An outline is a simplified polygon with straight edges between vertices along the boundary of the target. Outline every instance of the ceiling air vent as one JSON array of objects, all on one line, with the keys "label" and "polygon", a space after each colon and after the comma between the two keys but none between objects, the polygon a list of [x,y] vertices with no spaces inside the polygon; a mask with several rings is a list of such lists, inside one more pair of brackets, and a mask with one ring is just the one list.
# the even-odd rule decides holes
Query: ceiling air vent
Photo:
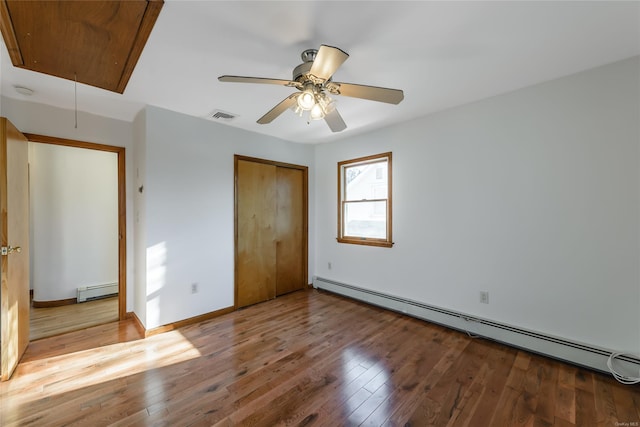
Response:
[{"label": "ceiling air vent", "polygon": [[218,121],[230,122],[238,116],[234,114],[220,110],[214,110],[212,113],[207,116],[210,119]]}]

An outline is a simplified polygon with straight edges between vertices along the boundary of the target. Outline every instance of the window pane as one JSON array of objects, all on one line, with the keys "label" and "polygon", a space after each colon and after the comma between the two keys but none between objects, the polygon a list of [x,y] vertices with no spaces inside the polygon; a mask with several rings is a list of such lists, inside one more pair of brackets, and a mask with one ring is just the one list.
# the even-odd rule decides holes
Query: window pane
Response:
[{"label": "window pane", "polygon": [[387,152],[338,162],[338,180],[339,184],[338,199],[338,242],[344,243],[392,248],[393,244],[392,239],[391,213],[392,209],[391,198],[392,152]]},{"label": "window pane", "polygon": [[386,161],[365,164],[345,167],[345,193],[344,198],[346,201],[359,200],[367,200],[387,198],[387,172]]},{"label": "window pane", "polygon": [[379,201],[375,202],[345,202],[344,206],[345,236],[373,238],[380,239],[386,239],[386,201]]}]

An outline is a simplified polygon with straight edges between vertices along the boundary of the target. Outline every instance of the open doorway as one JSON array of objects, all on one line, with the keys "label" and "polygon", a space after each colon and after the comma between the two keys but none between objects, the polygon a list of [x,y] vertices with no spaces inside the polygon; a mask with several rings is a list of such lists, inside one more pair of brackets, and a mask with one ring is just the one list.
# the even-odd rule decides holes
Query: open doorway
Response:
[{"label": "open doorway", "polygon": [[34,160],[31,170],[32,225],[33,229],[32,277],[33,305],[31,312],[31,340],[126,318],[126,254],[124,148],[25,133],[32,146],[30,153]]}]

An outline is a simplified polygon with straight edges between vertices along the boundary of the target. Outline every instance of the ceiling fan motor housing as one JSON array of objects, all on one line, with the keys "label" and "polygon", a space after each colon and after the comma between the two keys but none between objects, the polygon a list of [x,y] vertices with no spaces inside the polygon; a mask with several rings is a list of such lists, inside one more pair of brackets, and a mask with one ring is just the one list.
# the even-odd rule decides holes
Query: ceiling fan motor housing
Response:
[{"label": "ceiling fan motor housing", "polygon": [[310,71],[316,58],[318,53],[318,49],[307,49],[301,53],[301,58],[304,62],[293,69],[292,80],[299,83],[304,84],[310,81],[315,85],[320,87],[324,85],[324,83],[329,81],[332,79],[322,79],[310,74]]},{"label": "ceiling fan motor housing", "polygon": [[292,75],[293,76],[292,81],[297,82],[301,84],[301,86],[296,86],[302,91],[302,86],[309,82],[310,82],[319,87],[319,89],[323,87],[327,83],[331,82],[332,78],[326,79],[322,79],[317,77],[310,73],[311,67],[312,69],[313,62],[306,62],[301,64],[294,68]]},{"label": "ceiling fan motor housing", "polygon": [[304,81],[308,80],[307,76],[314,62],[305,62],[294,68],[293,72],[293,76],[292,80],[297,82],[304,83]]}]

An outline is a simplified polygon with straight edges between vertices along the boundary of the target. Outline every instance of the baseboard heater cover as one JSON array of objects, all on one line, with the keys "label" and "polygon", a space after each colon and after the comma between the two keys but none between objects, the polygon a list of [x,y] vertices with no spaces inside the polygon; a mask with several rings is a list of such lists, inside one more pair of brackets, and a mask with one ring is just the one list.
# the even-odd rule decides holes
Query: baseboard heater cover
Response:
[{"label": "baseboard heater cover", "polygon": [[[434,323],[533,352],[605,373],[610,374],[607,364],[607,360],[613,351],[577,342],[476,317],[407,299],[358,287],[319,277],[314,277],[313,284],[316,289],[322,289],[367,303]],[[626,356],[621,356],[615,360],[622,372],[637,373],[640,368],[640,359]]]},{"label": "baseboard heater cover", "polygon": [[79,303],[99,299],[110,297],[118,295],[118,282],[114,283],[110,283],[98,285],[81,287],[77,288],[77,302]]}]

